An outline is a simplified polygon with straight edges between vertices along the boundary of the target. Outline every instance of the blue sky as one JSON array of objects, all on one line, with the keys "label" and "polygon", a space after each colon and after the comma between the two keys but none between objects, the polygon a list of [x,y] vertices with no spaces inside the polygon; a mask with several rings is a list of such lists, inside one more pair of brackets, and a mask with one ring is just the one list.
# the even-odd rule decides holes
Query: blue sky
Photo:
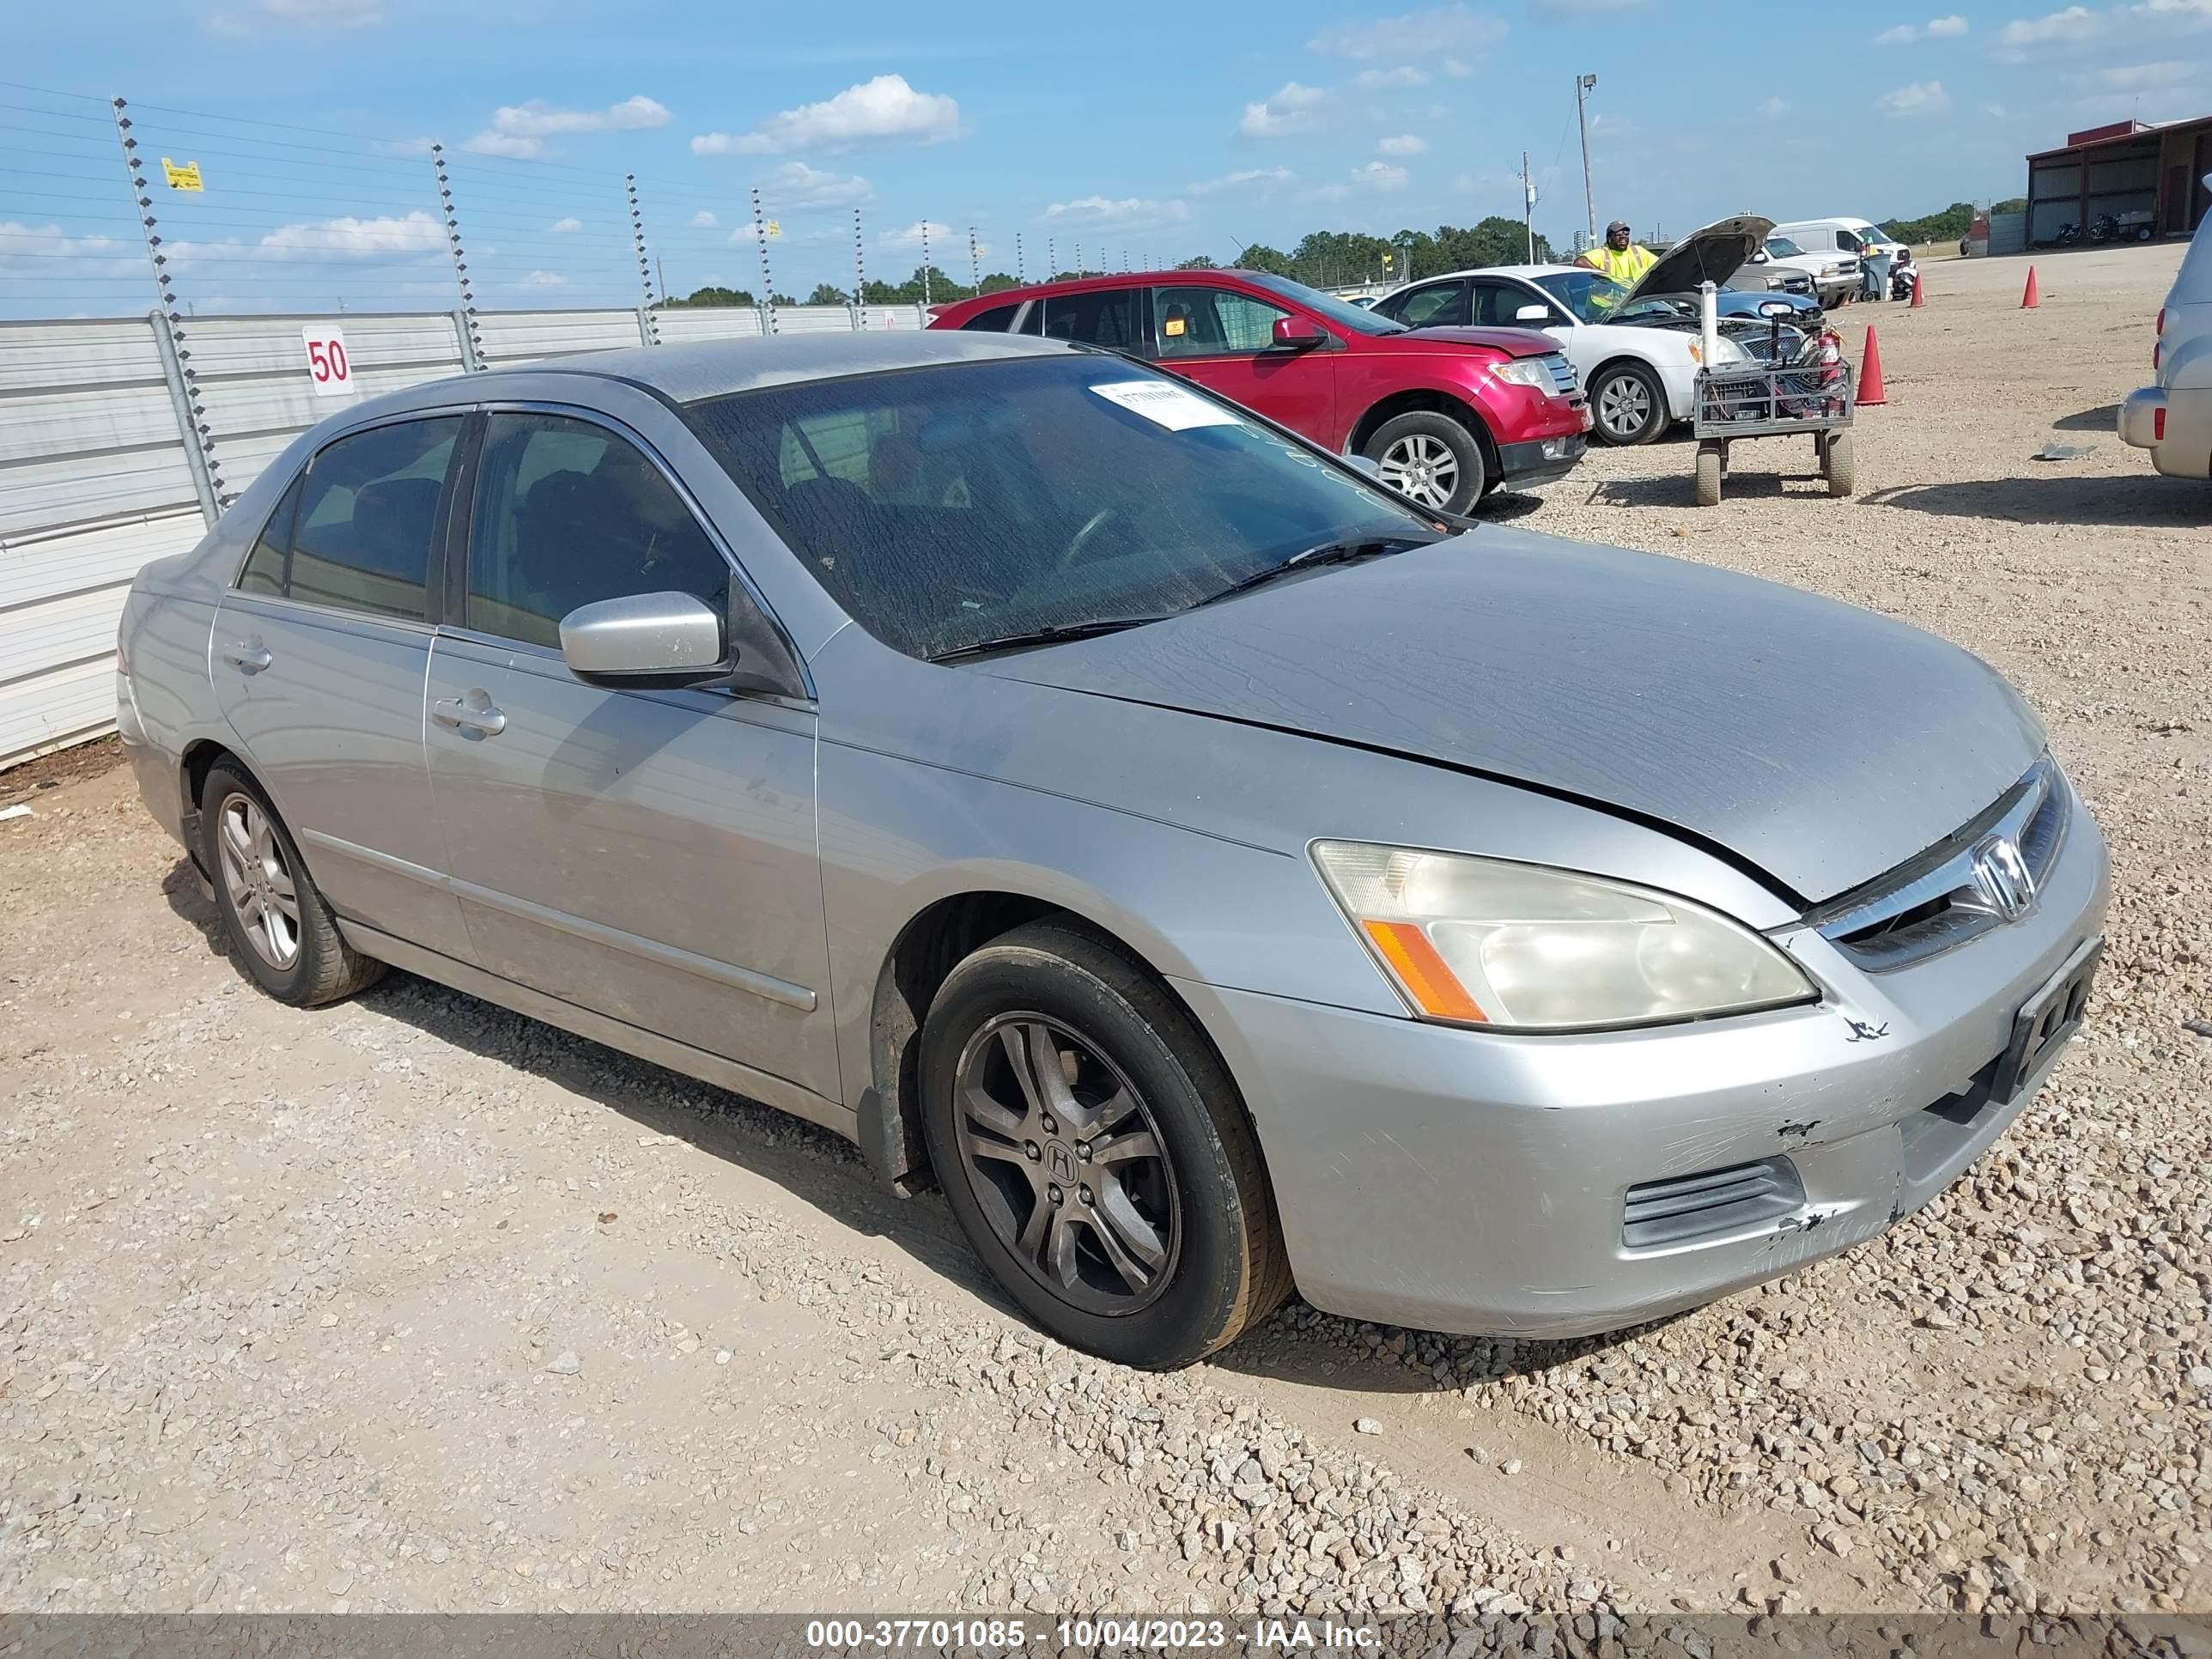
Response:
[{"label": "blue sky", "polygon": [[[1041,269],[1048,236],[1060,265],[1158,262],[1200,252],[1225,261],[1248,240],[1287,246],[1313,227],[1382,232],[1518,213],[1521,150],[1539,178],[1538,228],[1563,241],[1583,215],[1572,76],[1591,71],[1595,213],[1670,233],[1727,212],[1893,215],[2021,191],[2024,154],[2101,119],[2165,119],[2212,111],[2212,0],[1808,9],[1784,0],[1497,0],[1424,8],[1311,3],[1098,11],[960,7],[932,20],[870,0],[746,13],[650,0],[184,0],[155,19],[143,4],[79,0],[18,9],[3,76],[56,93],[128,95],[149,152],[203,160],[204,197],[156,191],[182,295],[215,308],[337,297],[363,307],[435,302],[446,251],[422,141],[442,139],[487,304],[579,303],[635,295],[622,174],[636,173],[653,245],[676,292],[708,281],[759,285],[747,191],[758,185],[782,234],[769,244],[778,289],[851,282],[855,204],[871,277],[910,271],[926,222],[938,264],[965,276],[971,225],[992,267]],[[0,88],[11,161],[0,175],[0,309],[12,314],[143,307],[144,262],[102,106]]]}]

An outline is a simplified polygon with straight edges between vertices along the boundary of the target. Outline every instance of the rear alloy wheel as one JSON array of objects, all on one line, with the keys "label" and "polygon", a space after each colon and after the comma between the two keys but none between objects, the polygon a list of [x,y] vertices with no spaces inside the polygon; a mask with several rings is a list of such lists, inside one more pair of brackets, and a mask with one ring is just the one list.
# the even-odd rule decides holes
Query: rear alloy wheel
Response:
[{"label": "rear alloy wheel", "polygon": [[1367,441],[1363,453],[1376,464],[1379,481],[1425,509],[1458,514],[1470,511],[1485,494],[1489,483],[1482,441],[1465,426],[1448,416],[1417,410],[1384,422]]},{"label": "rear alloy wheel", "polygon": [[201,794],[204,860],[214,871],[217,906],[231,944],[249,975],[270,996],[295,1006],[316,1006],[349,995],[371,983],[384,973],[384,965],[355,951],[341,936],[331,911],[299,857],[297,847],[258,786],[229,762],[221,762],[210,769]]},{"label": "rear alloy wheel", "polygon": [[1291,1280],[1257,1146],[1233,1083],[1184,1010],[1149,973],[1109,943],[1069,923],[1042,921],[981,946],[955,968],[934,998],[923,1028],[919,1079],[931,1165],[969,1242],[1024,1313],[1058,1340],[1121,1363],[1163,1370],[1188,1364],[1230,1341],[1289,1293]]},{"label": "rear alloy wheel", "polygon": [[1613,447],[1629,447],[1651,441],[1664,429],[1668,419],[1665,392],[1656,375],[1643,364],[1626,362],[1612,365],[1601,372],[1590,392],[1594,417],[1593,434],[1600,442]]}]

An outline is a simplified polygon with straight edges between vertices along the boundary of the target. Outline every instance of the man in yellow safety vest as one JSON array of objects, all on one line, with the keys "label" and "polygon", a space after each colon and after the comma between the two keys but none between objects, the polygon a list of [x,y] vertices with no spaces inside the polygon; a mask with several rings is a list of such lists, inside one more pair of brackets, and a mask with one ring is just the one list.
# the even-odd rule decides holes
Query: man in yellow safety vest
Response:
[{"label": "man in yellow safety vest", "polygon": [[1632,287],[1657,260],[1649,250],[1632,243],[1627,222],[1615,220],[1607,226],[1605,243],[1583,251],[1577,263],[1596,270],[1623,287]]}]

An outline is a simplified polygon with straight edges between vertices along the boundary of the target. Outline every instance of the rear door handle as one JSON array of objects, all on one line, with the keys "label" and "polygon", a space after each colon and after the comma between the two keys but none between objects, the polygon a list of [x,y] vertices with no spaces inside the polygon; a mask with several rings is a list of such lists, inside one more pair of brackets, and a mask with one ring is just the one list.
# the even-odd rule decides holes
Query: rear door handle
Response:
[{"label": "rear door handle", "polygon": [[270,667],[273,661],[273,655],[261,642],[257,635],[224,646],[220,653],[224,660],[249,675],[259,672]]},{"label": "rear door handle", "polygon": [[[499,735],[507,726],[507,715],[487,700],[475,706],[461,698],[434,700],[430,706],[432,716],[437,723],[459,731],[473,739]],[[477,692],[471,695],[482,698],[483,693]]]}]

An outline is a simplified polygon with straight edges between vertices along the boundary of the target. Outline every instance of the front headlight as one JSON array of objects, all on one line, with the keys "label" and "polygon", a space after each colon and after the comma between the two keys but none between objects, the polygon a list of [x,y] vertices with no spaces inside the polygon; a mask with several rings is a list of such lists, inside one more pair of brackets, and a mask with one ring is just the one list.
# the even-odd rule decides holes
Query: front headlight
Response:
[{"label": "front headlight", "polygon": [[1750,356],[1733,340],[1723,335],[1716,337],[1714,360],[1716,366],[1742,364],[1751,361]]},{"label": "front headlight", "polygon": [[1546,392],[1552,390],[1553,383],[1550,370],[1540,357],[1511,359],[1493,366],[1492,372],[1497,379],[1512,384]]},{"label": "front headlight", "polygon": [[1818,994],[1802,972],[1775,946],[1741,924],[1687,900],[1595,876],[1520,863],[1362,843],[1321,842],[1311,854],[1333,896],[1413,1009],[1427,1019],[1507,1030],[1538,1031],[1641,1025],[1752,1011],[1810,1000]]}]

